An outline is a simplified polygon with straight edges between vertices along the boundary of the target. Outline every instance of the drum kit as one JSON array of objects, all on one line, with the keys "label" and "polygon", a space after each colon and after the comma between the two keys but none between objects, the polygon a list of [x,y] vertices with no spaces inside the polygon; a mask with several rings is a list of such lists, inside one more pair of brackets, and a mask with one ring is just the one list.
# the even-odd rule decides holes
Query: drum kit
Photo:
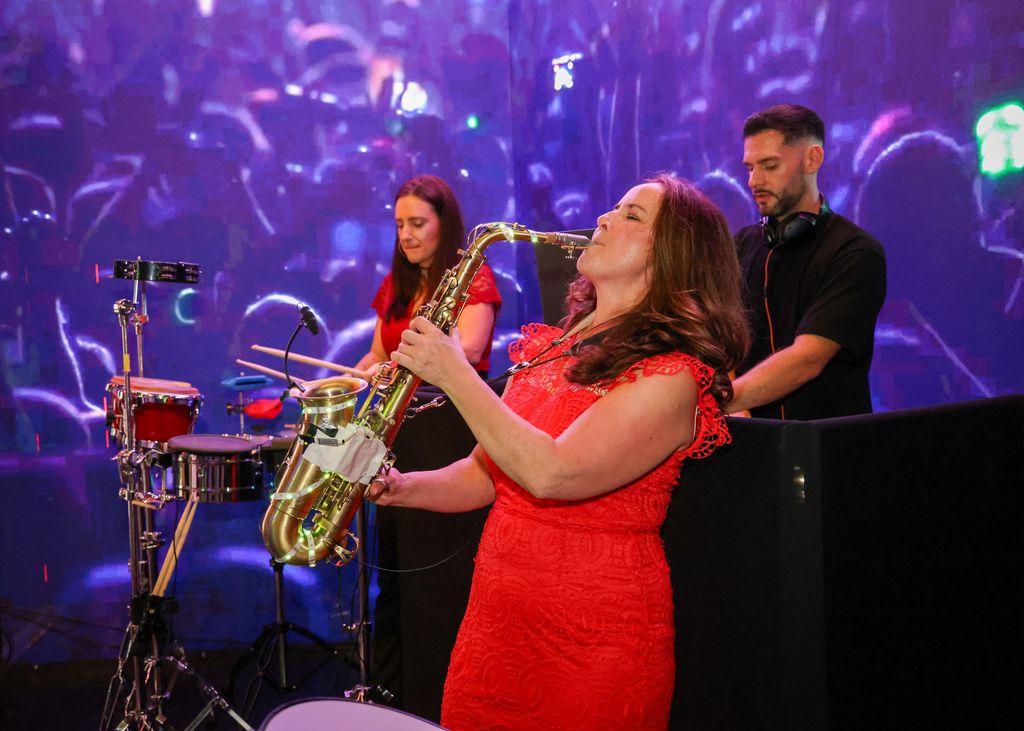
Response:
[{"label": "drum kit", "polygon": [[[143,370],[143,329],[148,321],[145,282],[198,283],[199,267],[188,263],[143,262],[139,259],[115,261],[114,277],[134,281],[133,300],[120,299],[113,305],[121,330],[123,372],[108,382],[107,424],[118,449],[116,460],[121,484],[119,495],[127,503],[131,584],[130,618],[110,685],[101,722],[101,730],[169,729],[163,707],[179,674],[192,678],[209,701],[187,729],[194,729],[219,708],[242,729],[253,729],[243,717],[256,700],[250,691],[245,710],[240,714],[217,689],[201,678],[187,662],[182,645],[172,636],[166,617],[177,610],[174,598],[167,593],[199,503],[231,503],[262,500],[295,434],[259,435],[245,433],[246,406],[243,392],[268,385],[277,371],[252,364],[266,375],[231,378],[223,384],[239,394],[238,403],[228,404],[228,413],[238,413],[240,434],[193,434],[204,396],[188,382],[145,377]],[[318,645],[332,657],[341,656],[338,650],[310,631],[284,621],[282,565],[270,562],[275,571],[276,622],[267,628],[232,674],[232,685],[238,670],[248,659],[257,659],[257,682],[269,678],[265,657],[277,649],[279,681],[269,680],[280,693],[297,688],[286,681],[284,634],[292,630]],[[185,501],[171,541],[167,542],[154,527],[154,512],[175,501]],[[129,331],[135,329],[137,376],[133,371]],[[162,565],[158,568],[158,551],[167,543]],[[165,671],[173,673],[167,682],[163,679]],[[360,671],[365,686],[365,666]]]}]

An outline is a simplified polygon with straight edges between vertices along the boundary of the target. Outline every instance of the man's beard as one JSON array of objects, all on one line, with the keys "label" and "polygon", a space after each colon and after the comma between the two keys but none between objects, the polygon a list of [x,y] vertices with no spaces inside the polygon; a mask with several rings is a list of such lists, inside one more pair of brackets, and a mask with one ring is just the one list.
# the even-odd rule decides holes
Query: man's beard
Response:
[{"label": "man's beard", "polygon": [[785,189],[778,197],[775,205],[768,209],[766,215],[770,216],[777,219],[781,219],[787,215],[795,208],[806,191],[806,188],[801,177],[797,182],[796,186]]}]

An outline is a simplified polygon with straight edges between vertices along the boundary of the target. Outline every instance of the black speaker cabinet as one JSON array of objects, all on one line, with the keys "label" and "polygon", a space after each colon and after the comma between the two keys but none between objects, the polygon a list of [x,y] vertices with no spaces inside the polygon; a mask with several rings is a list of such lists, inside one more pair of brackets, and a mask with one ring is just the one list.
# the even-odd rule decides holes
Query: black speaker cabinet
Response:
[{"label": "black speaker cabinet", "polygon": [[1024,710],[1024,469],[1024,396],[1012,396],[934,408],[802,423],[730,419],[733,444],[706,461],[686,464],[663,531],[676,600],[678,672],[671,728],[700,730],[783,729],[794,731],[899,728],[1000,728]]}]

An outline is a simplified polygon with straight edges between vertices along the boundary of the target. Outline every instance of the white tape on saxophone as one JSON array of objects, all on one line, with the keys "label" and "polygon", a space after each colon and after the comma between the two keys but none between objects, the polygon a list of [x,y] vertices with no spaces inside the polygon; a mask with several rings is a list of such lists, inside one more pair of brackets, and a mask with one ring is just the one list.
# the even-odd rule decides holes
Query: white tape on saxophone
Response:
[{"label": "white tape on saxophone", "polygon": [[292,492],[274,493],[270,496],[270,501],[277,501],[290,500],[302,497],[318,489],[327,478],[322,475],[317,481],[300,490]]},{"label": "white tape on saxophone", "polygon": [[303,412],[310,414],[323,414],[337,412],[352,407],[358,399],[354,397],[332,405],[318,407],[308,406],[303,406]]},{"label": "white tape on saxophone", "polygon": [[349,423],[340,428],[336,436],[332,438],[319,437],[304,450],[303,459],[312,463],[324,471],[338,474],[353,484],[367,484],[378,472],[387,454],[387,447],[371,430],[364,426]]}]

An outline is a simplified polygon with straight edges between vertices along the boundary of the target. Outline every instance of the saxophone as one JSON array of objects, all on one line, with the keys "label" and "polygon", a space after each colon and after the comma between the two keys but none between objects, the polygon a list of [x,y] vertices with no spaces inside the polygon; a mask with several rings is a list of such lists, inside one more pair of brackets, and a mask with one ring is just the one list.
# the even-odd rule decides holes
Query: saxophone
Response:
[{"label": "saxophone", "polygon": [[[390,449],[421,379],[392,361],[381,365],[360,411],[353,420],[356,399],[367,383],[359,379],[338,377],[308,382],[303,393],[292,392],[303,408],[298,434],[278,472],[275,489],[261,525],[264,543],[275,562],[285,564],[313,566],[327,558],[339,566],[349,562],[358,551],[358,539],[348,529],[373,478],[388,472],[395,461]],[[559,246],[571,257],[576,251],[593,245],[587,237],[575,234],[537,232],[511,222],[480,224],[469,233],[467,249],[458,251],[462,259],[455,268],[447,270],[430,300],[416,312],[447,334],[453,329],[467,301],[469,289],[485,260],[483,251],[496,241],[520,241]]]}]

